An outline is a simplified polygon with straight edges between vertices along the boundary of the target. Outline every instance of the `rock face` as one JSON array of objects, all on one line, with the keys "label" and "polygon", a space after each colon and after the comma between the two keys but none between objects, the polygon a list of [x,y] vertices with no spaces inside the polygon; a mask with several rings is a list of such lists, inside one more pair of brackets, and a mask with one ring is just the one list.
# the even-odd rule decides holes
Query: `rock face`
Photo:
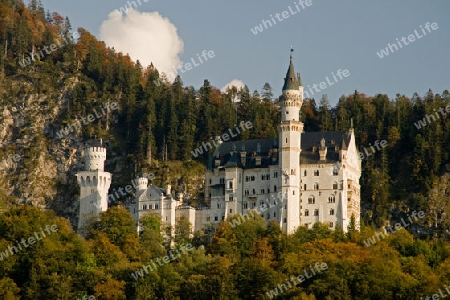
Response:
[{"label": "rock face", "polygon": [[[63,101],[69,91],[65,88],[60,95],[42,94],[28,94],[18,95],[11,101],[11,91],[0,91],[0,166],[3,161],[8,161],[4,168],[0,168],[0,188],[4,195],[11,199],[15,199],[16,203],[33,205],[43,209],[52,208],[69,217],[76,208],[75,198],[77,190],[68,186],[74,179],[74,170],[78,168],[80,138],[60,140],[54,138],[54,132],[56,128],[53,124],[64,111]],[[18,86],[20,91],[25,88],[26,84],[14,81],[11,86]]]},{"label": "rock face", "polygon": [[[4,199],[12,199],[15,204],[26,204],[36,206],[42,209],[52,209],[60,216],[68,218],[73,225],[77,224],[79,205],[78,201],[79,189],[75,175],[77,171],[84,169],[83,148],[90,143],[82,138],[83,134],[79,128],[61,138],[57,134],[64,127],[68,126],[73,117],[70,105],[73,92],[79,81],[72,78],[62,80],[59,87],[37,93],[29,82],[25,82],[0,80],[0,203]],[[188,201],[202,195],[204,173],[202,167],[196,166],[195,174],[183,172],[177,169],[170,174],[162,167],[150,171],[156,173],[155,185],[163,186],[165,181],[170,180],[176,191],[185,192]],[[113,174],[111,187],[124,185],[130,182],[138,171],[134,165],[133,160],[117,143],[103,140],[108,152],[105,169]],[[124,126],[117,122],[117,116],[113,115],[111,120],[115,120],[108,132]],[[158,161],[154,160],[154,165],[158,165]],[[183,169],[191,169],[188,165]]]}]

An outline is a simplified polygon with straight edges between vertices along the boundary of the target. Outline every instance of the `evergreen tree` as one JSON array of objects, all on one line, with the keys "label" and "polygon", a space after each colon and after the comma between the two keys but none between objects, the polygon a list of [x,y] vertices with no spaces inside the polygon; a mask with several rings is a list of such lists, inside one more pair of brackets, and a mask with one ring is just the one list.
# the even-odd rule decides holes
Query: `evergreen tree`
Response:
[{"label": "evergreen tree", "polygon": [[269,83],[266,82],[263,87],[262,95],[262,99],[265,101],[272,101],[273,97],[273,93],[272,88]]}]

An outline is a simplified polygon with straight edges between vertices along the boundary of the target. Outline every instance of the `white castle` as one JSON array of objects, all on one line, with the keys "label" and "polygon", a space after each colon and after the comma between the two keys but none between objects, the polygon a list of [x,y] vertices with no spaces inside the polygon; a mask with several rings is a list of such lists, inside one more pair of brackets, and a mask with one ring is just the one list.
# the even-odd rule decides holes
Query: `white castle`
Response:
[{"label": "white castle", "polygon": [[98,215],[99,213],[107,210],[108,206],[108,200],[107,196],[111,181],[111,173],[104,171],[104,163],[106,159],[106,148],[101,146],[94,147],[88,147],[84,149],[85,159],[85,171],[81,171],[76,174],[78,184],[80,187],[80,198],[78,228],[79,233],[86,223],[90,216]]},{"label": "white castle", "polygon": [[[205,176],[205,199],[210,207],[199,209],[183,204],[183,194],[179,195],[177,199],[172,195],[171,186],[167,186],[165,190],[152,185],[148,186],[148,180],[144,178],[137,178],[137,196],[128,207],[136,222],[145,214],[151,212],[160,214],[163,222],[173,227],[180,216],[185,214],[192,225],[193,231],[201,230],[207,225],[220,223],[233,214],[247,216],[250,210],[255,210],[263,216],[267,223],[274,220],[286,234],[292,233],[300,226],[311,227],[314,223],[321,222],[333,229],[339,225],[345,232],[353,214],[358,230],[360,219],[360,189],[361,163],[356,146],[353,128],[348,131],[318,132],[303,132],[303,124],[300,120],[300,110],[303,100],[303,88],[300,76],[295,74],[291,54],[290,61],[280,100],[281,112],[281,122],[278,127],[278,139],[261,139],[220,143],[210,160]],[[80,217],[82,211],[89,211],[89,201],[83,201],[87,208],[80,207]],[[103,195],[96,198],[106,199],[107,188],[102,190]],[[110,179],[110,174],[102,172],[104,178]],[[80,176],[87,177],[86,171],[78,175],[80,183]],[[81,194],[86,197],[86,192]]]}]

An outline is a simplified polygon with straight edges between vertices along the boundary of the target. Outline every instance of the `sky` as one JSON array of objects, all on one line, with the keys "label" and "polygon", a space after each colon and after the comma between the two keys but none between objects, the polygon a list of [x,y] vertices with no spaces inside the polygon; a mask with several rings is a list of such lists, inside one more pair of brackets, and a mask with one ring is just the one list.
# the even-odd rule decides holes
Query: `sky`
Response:
[{"label": "sky", "polygon": [[[446,89],[450,90],[450,17],[450,1],[444,0],[429,1],[407,0],[402,1],[382,0],[377,1],[293,0],[270,1],[266,0],[226,1],[136,0],[132,1],[116,0],[80,0],[74,1],[42,0],[46,10],[55,11],[71,20],[73,28],[83,27],[108,45],[137,59],[145,66],[151,62],[170,78],[179,73],[185,85],[200,88],[206,78],[214,86],[221,89],[231,82],[247,85],[252,93],[256,89],[259,93],[266,82],[272,85],[274,96],[280,95],[289,60],[291,45],[294,49],[293,60],[296,72],[300,72],[305,91],[319,103],[323,95],[327,95],[332,106],[336,105],[340,96],[353,94],[355,90],[370,96],[382,93],[394,99],[397,93],[410,97],[416,92],[422,97],[430,89],[436,94],[441,94]],[[133,7],[124,13],[123,7]],[[255,26],[261,26],[259,32],[255,31]],[[381,53],[383,48],[389,55]]]}]

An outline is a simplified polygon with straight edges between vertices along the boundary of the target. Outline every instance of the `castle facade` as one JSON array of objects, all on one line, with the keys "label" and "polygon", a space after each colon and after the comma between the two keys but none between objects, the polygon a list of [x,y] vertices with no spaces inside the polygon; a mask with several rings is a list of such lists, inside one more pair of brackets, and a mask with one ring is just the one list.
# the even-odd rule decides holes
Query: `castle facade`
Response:
[{"label": "castle facade", "polygon": [[[149,212],[155,212],[161,215],[162,221],[173,227],[180,216],[185,215],[192,225],[194,232],[210,224],[218,224],[233,214],[248,215],[250,210],[255,210],[262,215],[267,222],[275,221],[286,234],[292,233],[300,226],[311,227],[314,223],[321,222],[334,229],[339,225],[345,232],[353,214],[358,228],[360,219],[360,192],[361,162],[355,141],[354,130],[323,132],[303,132],[303,124],[300,120],[300,111],[303,101],[303,88],[300,77],[295,73],[291,55],[290,61],[280,99],[281,115],[277,139],[261,139],[225,142],[215,149],[207,168],[205,176],[205,198],[210,207],[199,209],[183,204],[182,194],[175,198],[169,185],[164,189],[148,184],[148,179],[138,178],[137,196],[128,207],[137,224],[140,217]],[[111,178],[101,172],[96,177],[107,182]],[[84,200],[83,204],[92,201],[102,202],[106,194],[96,200]],[[85,172],[78,175],[79,181],[89,175]],[[89,188],[82,194],[85,198]],[[80,203],[80,217],[83,210]]]}]

